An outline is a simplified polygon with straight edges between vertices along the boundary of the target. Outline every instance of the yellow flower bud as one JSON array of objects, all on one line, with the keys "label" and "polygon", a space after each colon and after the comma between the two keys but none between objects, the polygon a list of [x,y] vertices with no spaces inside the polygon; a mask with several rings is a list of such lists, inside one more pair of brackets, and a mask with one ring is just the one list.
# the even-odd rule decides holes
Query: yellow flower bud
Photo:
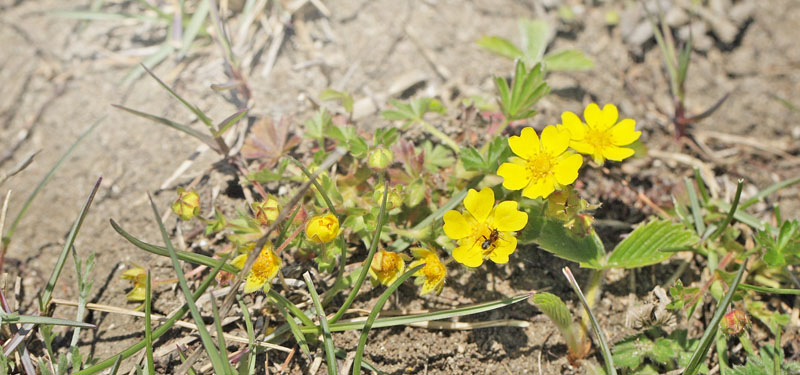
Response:
[{"label": "yellow flower bud", "polygon": [[252,208],[255,213],[256,218],[262,226],[267,226],[272,222],[276,220],[280,213],[278,202],[273,198],[268,198],[267,200],[260,202],[256,202],[252,203]]},{"label": "yellow flower bud", "polygon": [[[395,186],[389,187],[389,191],[387,195],[387,211],[401,206],[403,202],[403,198],[401,193],[402,185],[397,185]],[[373,194],[373,201],[379,206],[382,202],[384,191],[384,185],[379,185],[375,190]]]},{"label": "yellow flower bud", "polygon": [[381,284],[387,286],[393,283],[405,270],[405,260],[406,256],[403,254],[383,250],[376,252],[370,265],[369,273],[373,285]]},{"label": "yellow flower bud", "polygon": [[308,239],[313,242],[318,243],[327,243],[335,239],[339,232],[339,222],[335,215],[331,214],[324,215],[318,215],[311,218],[306,225],[305,232]]},{"label": "yellow flower bud", "polygon": [[129,280],[133,282],[133,288],[126,296],[127,300],[133,302],[140,302],[145,300],[146,290],[145,284],[146,282],[146,275],[147,271],[143,268],[138,266],[134,266],[124,272],[120,278]]},{"label": "yellow flower bud", "polygon": [[384,147],[378,147],[369,152],[368,158],[368,166],[374,169],[381,170],[385,169],[389,166],[394,162],[394,156],[391,150]]},{"label": "yellow flower bud", "polygon": [[183,220],[189,220],[200,212],[200,208],[199,195],[193,191],[186,191],[182,188],[178,188],[178,199],[173,203],[171,207],[174,213],[175,213]]}]

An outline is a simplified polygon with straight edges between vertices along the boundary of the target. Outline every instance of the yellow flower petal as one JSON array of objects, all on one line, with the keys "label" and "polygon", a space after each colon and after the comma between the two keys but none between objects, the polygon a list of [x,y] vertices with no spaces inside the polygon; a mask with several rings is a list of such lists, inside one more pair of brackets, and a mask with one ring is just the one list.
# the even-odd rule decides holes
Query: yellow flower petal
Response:
[{"label": "yellow flower petal", "polygon": [[568,148],[570,141],[570,132],[560,131],[554,126],[548,125],[543,130],[541,136],[541,141],[542,149],[547,153],[553,156],[557,156],[563,153]]},{"label": "yellow flower petal", "polygon": [[520,136],[511,136],[508,141],[511,149],[515,154],[525,159],[529,159],[534,155],[538,154],[540,149],[540,141],[534,129],[530,127],[526,127],[521,132]]},{"label": "yellow flower petal", "polygon": [[515,251],[517,244],[517,239],[511,235],[507,236],[501,235],[501,239],[497,241],[497,245],[489,255],[489,259],[498,264],[504,264],[508,262],[509,256]]},{"label": "yellow flower petal", "polygon": [[534,199],[540,197],[545,198],[551,194],[555,190],[554,183],[554,179],[552,176],[548,176],[548,177],[541,179],[535,183],[530,184],[523,190],[522,195],[529,198]]},{"label": "yellow flower petal", "polygon": [[248,255],[249,254],[241,254],[237,256],[231,261],[231,265],[240,270],[243,268],[246,262]]},{"label": "yellow flower petal", "polygon": [[576,151],[582,154],[593,154],[595,150],[594,151],[594,146],[584,141],[573,141],[570,143],[570,147]]},{"label": "yellow flower petal", "polygon": [[468,267],[479,267],[483,263],[482,250],[480,247],[480,243],[477,242],[473,243],[466,243],[454,249],[452,255],[455,260],[460,263]]},{"label": "yellow flower petal", "polygon": [[577,179],[579,170],[582,164],[583,158],[577,154],[573,154],[559,161],[555,168],[555,177],[557,182],[562,185],[568,185],[573,183]]},{"label": "yellow flower petal", "polygon": [[499,203],[495,209],[494,216],[494,223],[498,231],[505,232],[509,232],[518,231],[524,228],[528,220],[528,215],[524,212],[518,210],[518,203],[515,201],[504,201]]},{"label": "yellow flower petal", "polygon": [[596,103],[591,103],[584,109],[584,118],[588,126],[591,127],[595,126],[597,124],[601,123],[602,119],[602,111]]},{"label": "yellow flower petal", "polygon": [[618,117],[618,111],[616,106],[612,104],[606,104],[602,110],[601,120],[600,124],[602,124],[602,129],[608,129],[617,123]]},{"label": "yellow flower petal", "polygon": [[459,211],[451,210],[445,213],[443,217],[444,221],[444,225],[443,228],[447,236],[452,239],[457,240],[469,236],[471,233],[471,229],[469,223]]},{"label": "yellow flower petal", "polygon": [[617,146],[625,146],[630,144],[637,140],[641,136],[641,131],[635,131],[635,121],[632,119],[624,119],[610,129],[610,134],[612,143]]},{"label": "yellow flower petal", "polygon": [[579,141],[584,139],[585,133],[585,126],[578,116],[574,113],[568,111],[561,114],[563,128],[564,126],[570,133],[570,139],[574,141]]},{"label": "yellow flower petal", "polygon": [[244,289],[244,293],[251,293],[259,289],[266,283],[267,279],[259,277],[256,274],[252,273],[246,278]]},{"label": "yellow flower petal", "polygon": [[473,189],[470,189],[464,201],[464,205],[466,209],[478,223],[483,223],[489,215],[494,205],[494,194],[491,188],[485,187],[479,192]]},{"label": "yellow flower petal", "polygon": [[520,190],[529,184],[531,177],[527,168],[523,165],[512,163],[502,163],[496,173],[503,178],[503,187],[509,190]]},{"label": "yellow flower petal", "polygon": [[610,146],[603,149],[602,153],[605,158],[609,160],[616,161],[621,161],[633,155],[635,151],[631,148],[627,148],[614,146]]}]

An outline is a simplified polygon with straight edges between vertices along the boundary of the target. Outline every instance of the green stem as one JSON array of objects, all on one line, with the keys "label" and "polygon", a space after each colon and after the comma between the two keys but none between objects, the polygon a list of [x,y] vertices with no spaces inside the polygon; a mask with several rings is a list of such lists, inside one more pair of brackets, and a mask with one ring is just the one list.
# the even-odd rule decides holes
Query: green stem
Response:
[{"label": "green stem", "polygon": [[503,120],[501,124],[495,132],[494,134],[502,134],[505,129],[507,128],[510,123],[508,116],[504,116]]},{"label": "green stem", "polygon": [[[605,274],[605,270],[592,270],[590,276],[589,283],[585,290],[585,298],[590,308],[594,308],[597,298],[600,293],[602,284]],[[588,328],[591,323],[589,315],[586,309],[583,309],[581,324],[583,338],[585,338],[588,332]]]},{"label": "green stem", "polygon": [[450,137],[446,134],[425,121],[421,121],[420,123],[426,131],[430,133],[434,136],[438,138],[449,147],[458,155],[460,151],[460,146]]}]

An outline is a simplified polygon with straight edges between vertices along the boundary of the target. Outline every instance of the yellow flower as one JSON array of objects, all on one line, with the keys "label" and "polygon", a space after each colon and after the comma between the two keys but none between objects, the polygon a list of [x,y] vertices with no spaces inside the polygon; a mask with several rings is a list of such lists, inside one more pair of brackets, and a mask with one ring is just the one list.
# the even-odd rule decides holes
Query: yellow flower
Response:
[{"label": "yellow flower", "polygon": [[554,191],[574,182],[578,175],[578,171],[582,163],[582,157],[567,150],[570,140],[570,133],[551,125],[544,128],[541,134],[541,142],[534,129],[529,127],[523,129],[520,136],[511,136],[508,142],[511,149],[517,156],[511,158],[510,162],[504,163],[498,168],[497,174],[504,178],[503,185],[506,189],[513,190],[523,189],[522,195],[529,198],[547,197]]},{"label": "yellow flower", "polygon": [[393,283],[405,270],[405,261],[407,256],[399,253],[382,250],[376,252],[370,265],[369,272],[370,278],[374,286],[379,283],[387,286]]},{"label": "yellow flower", "polygon": [[414,273],[415,278],[415,284],[423,286],[419,295],[424,295],[435,290],[437,294],[441,293],[444,285],[446,273],[446,268],[434,251],[422,248],[412,248],[411,250],[416,260],[409,265],[409,269],[424,263],[424,267]]},{"label": "yellow flower", "polygon": [[568,129],[571,135],[570,147],[579,153],[591,155],[596,163],[602,165],[606,159],[614,161],[621,161],[633,155],[634,149],[623,147],[631,144],[640,137],[641,132],[635,130],[635,120],[626,118],[618,122],[618,109],[612,104],[606,104],[601,111],[597,104],[591,103],[586,107],[584,114],[585,124],[581,122],[577,115],[571,112],[563,112],[562,117],[562,123],[560,127]]},{"label": "yellow flower", "polygon": [[306,236],[310,241],[318,243],[326,243],[332,241],[339,234],[339,222],[335,215],[331,214],[324,215],[313,216],[308,222],[305,229]]},{"label": "yellow flower", "polygon": [[[267,243],[262,249],[249,273],[245,282],[244,293],[251,293],[263,287],[264,292],[268,292],[270,288],[272,279],[276,276],[281,266],[281,259],[274,252],[270,243]],[[241,270],[244,266],[249,254],[241,254],[234,259],[231,263],[233,266]]]},{"label": "yellow flower", "polygon": [[252,208],[255,213],[256,217],[260,224],[265,226],[277,219],[280,213],[278,202],[273,198],[268,198],[267,200],[260,202],[256,202],[252,203]]},{"label": "yellow flower", "polygon": [[458,241],[458,247],[454,249],[452,255],[455,260],[469,267],[479,267],[486,258],[498,264],[507,263],[509,257],[516,249],[517,241],[512,232],[520,230],[527,224],[528,218],[527,214],[518,210],[518,203],[514,201],[504,201],[494,207],[494,193],[488,186],[479,192],[471,188],[463,202],[467,212],[461,213],[452,209],[444,214],[444,232],[450,238]]},{"label": "yellow flower", "polygon": [[199,197],[197,193],[193,191],[186,191],[182,188],[177,188],[178,198],[171,206],[172,210],[183,220],[189,220],[199,213],[200,209]]},{"label": "yellow flower", "polygon": [[124,272],[120,278],[129,280],[133,282],[133,288],[126,296],[127,300],[133,302],[140,302],[145,300],[146,292],[146,275],[147,271],[143,268],[139,266],[134,266]]}]

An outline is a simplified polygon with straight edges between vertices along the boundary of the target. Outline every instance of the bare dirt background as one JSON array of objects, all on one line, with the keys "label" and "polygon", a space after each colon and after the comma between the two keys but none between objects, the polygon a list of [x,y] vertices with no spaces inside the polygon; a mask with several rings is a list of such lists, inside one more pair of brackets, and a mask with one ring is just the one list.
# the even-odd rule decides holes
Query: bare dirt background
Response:
[{"label": "bare dirt background", "polygon": [[[357,99],[372,96],[381,107],[392,85],[415,84],[401,95],[438,95],[449,100],[453,95],[492,94],[492,74],[509,74],[513,63],[482,51],[474,42],[484,35],[497,35],[518,41],[516,21],[519,17],[548,17],[559,31],[550,50],[575,46],[594,58],[597,66],[587,73],[553,73],[548,80],[554,92],[541,102],[533,126],[558,122],[561,110],[580,111],[587,102],[616,103],[624,116],[635,118],[651,154],[607,171],[585,171],[584,197],[607,204],[598,217],[634,224],[653,212],[635,194],[641,192],[658,204],[668,205],[676,187],[697,161],[708,167],[724,196],[732,196],[737,178],[745,178],[747,193],[800,173],[800,115],[775,97],[800,104],[800,51],[795,34],[800,4],[792,0],[750,1],[753,10],[738,24],[734,42],[726,43],[710,30],[703,34],[708,44],[693,53],[687,88],[689,111],[700,112],[726,93],[731,95],[718,112],[695,126],[711,152],[702,153],[674,140],[668,115],[672,109],[660,53],[651,38],[641,43],[626,43],[625,22],[639,23],[638,3],[618,1],[562,1],[577,12],[573,24],[555,18],[560,1],[473,0],[361,1],[326,1],[330,16],[308,8],[295,14],[271,72],[263,77],[264,59],[256,59],[246,72],[254,94],[252,115],[276,118],[288,114],[299,127],[310,113],[309,97],[332,85],[354,93]],[[114,232],[107,222],[111,217],[135,235],[155,243],[159,237],[146,200],[146,192],[156,192],[156,200],[165,210],[175,188],[206,172],[217,159],[207,151],[161,194],[159,187],[198,148],[195,139],[113,109],[115,103],[185,122],[194,118],[148,77],[123,88],[118,82],[140,58],[135,54],[163,40],[164,33],[138,21],[95,21],[86,24],[44,13],[49,10],[87,8],[89,1],[0,1],[0,93],[0,170],[7,170],[32,152],[40,151],[32,165],[2,188],[13,190],[10,214],[17,213],[25,197],[82,131],[102,118],[102,125],[73,153],[32,206],[15,237],[3,271],[23,277],[23,311],[33,311],[35,295],[45,283],[70,226],[96,178],[103,175],[101,188],[76,245],[81,254],[97,253],[92,302],[131,307],[124,299],[130,283],[118,278],[125,266],[137,264],[153,268],[157,279],[171,277],[168,261],[137,250]],[[528,328],[494,328],[471,331],[432,331],[412,327],[375,330],[368,343],[368,358],[390,373],[465,374],[583,373],[565,361],[566,348],[554,328],[531,304],[524,303],[472,319],[521,319],[531,323]],[[542,288],[565,297],[572,297],[558,269],[569,264],[533,247],[518,249],[510,264],[478,272],[454,270],[443,295],[416,300],[413,288],[400,288],[398,309],[434,308],[484,301]],[[183,60],[168,59],[154,71],[213,118],[221,120],[237,108],[208,86],[226,81],[219,52],[208,37]],[[614,275],[598,306],[600,318],[613,341],[630,332],[623,324],[628,292],[643,296],[669,276],[669,266],[644,270],[634,291],[622,275]],[[99,329],[85,333],[81,343],[97,358],[105,358],[142,337],[142,321],[126,316],[94,313],[88,317]],[[800,217],[800,190],[794,186],[771,197],[786,217]],[[54,296],[75,300],[74,268],[69,260]],[[163,287],[155,307],[165,314],[176,306],[179,292]],[[621,12],[622,24],[609,28],[603,18],[608,10]],[[353,350],[358,336],[348,333],[337,336],[338,345]],[[290,373],[307,373],[309,364],[297,355]],[[363,127],[388,125],[373,114],[360,121]],[[109,2],[112,9],[137,10],[136,2]],[[619,235],[610,229],[604,240],[616,244]],[[224,174],[207,184],[226,187]],[[71,308],[59,308],[59,314],[73,315]],[[364,307],[376,293],[360,299]],[[769,205],[761,204],[753,212],[763,212]],[[280,364],[285,355],[270,358]],[[679,155],[693,156],[687,164]],[[623,180],[632,188],[619,189]]]}]

